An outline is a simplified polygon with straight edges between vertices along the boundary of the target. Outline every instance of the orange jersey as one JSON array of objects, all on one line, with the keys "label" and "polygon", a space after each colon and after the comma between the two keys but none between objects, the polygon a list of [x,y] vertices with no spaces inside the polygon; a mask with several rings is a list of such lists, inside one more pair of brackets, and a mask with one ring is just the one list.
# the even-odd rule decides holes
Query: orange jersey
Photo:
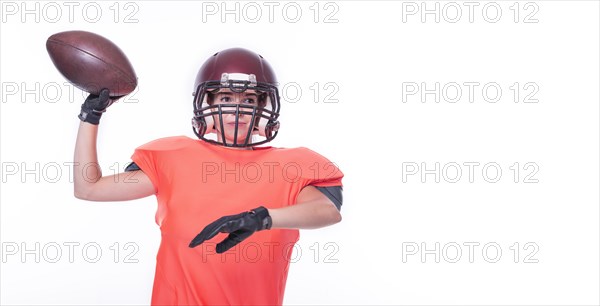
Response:
[{"label": "orange jersey", "polygon": [[238,150],[209,144],[203,141],[181,136],[155,140],[136,149],[132,159],[150,179],[155,186],[158,203],[156,222],[160,226],[162,239],[158,252],[152,299],[152,305],[205,305],[210,304],[267,305],[282,304],[291,253],[299,235],[298,230],[276,229],[257,232],[225,253],[217,254],[214,247],[227,236],[222,233],[194,248],[187,247],[191,240],[208,224],[223,216],[237,214],[257,207],[278,208],[295,204],[299,193],[306,186],[341,186],[342,172],[329,160],[306,148],[287,149],[270,147],[255,148],[251,150]]}]

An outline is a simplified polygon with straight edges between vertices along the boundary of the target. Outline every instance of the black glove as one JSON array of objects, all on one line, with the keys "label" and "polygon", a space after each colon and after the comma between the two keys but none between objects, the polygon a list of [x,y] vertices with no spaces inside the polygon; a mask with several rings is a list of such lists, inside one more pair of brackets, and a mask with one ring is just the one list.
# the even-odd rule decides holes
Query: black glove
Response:
[{"label": "black glove", "polygon": [[100,119],[102,115],[111,104],[123,96],[115,97],[110,97],[108,89],[105,88],[100,91],[99,95],[90,94],[82,105],[81,108],[81,112],[78,117],[81,121],[90,123],[91,124],[98,125]]},{"label": "black glove", "polygon": [[222,217],[208,225],[193,239],[189,245],[190,249],[208,240],[220,233],[230,233],[228,237],[216,245],[216,252],[220,254],[230,249],[250,236],[255,232],[271,228],[272,222],[268,211],[265,207],[261,206],[248,212],[241,213],[241,214]]}]

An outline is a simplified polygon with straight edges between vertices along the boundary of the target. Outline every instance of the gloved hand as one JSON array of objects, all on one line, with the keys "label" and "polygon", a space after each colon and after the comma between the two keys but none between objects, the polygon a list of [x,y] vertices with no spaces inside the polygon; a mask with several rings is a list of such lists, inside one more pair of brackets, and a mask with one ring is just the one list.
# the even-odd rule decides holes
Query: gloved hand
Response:
[{"label": "gloved hand", "polygon": [[220,254],[230,249],[250,236],[255,232],[271,228],[272,221],[268,211],[265,207],[261,206],[248,212],[241,213],[241,214],[222,217],[208,225],[193,239],[189,245],[190,249],[208,240],[220,233],[230,233],[228,237],[216,245],[216,252]]},{"label": "gloved hand", "polygon": [[111,104],[123,96],[115,97],[110,97],[108,89],[105,88],[100,91],[99,95],[90,94],[82,105],[81,107],[81,111],[78,117],[81,121],[90,123],[98,126],[100,119],[102,115]]}]

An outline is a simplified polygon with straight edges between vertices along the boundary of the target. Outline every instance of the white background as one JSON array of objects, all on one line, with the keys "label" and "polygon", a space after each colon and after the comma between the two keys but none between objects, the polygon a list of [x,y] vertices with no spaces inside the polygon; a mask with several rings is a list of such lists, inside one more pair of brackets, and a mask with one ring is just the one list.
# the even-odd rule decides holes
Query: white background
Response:
[{"label": "white background", "polygon": [[[206,58],[219,50],[239,45],[259,52],[275,67],[281,84],[296,84],[302,89],[300,101],[293,103],[294,91],[282,92],[282,129],[273,146],[308,146],[338,164],[345,174],[343,222],[327,229],[302,231],[297,257],[290,270],[284,304],[599,304],[599,3],[594,1],[489,2],[453,3],[439,2],[439,23],[434,15],[409,15],[407,9],[419,8],[420,2],[320,2],[295,2],[283,13],[284,2],[273,4],[273,16],[264,3],[240,3],[239,14],[209,15],[200,2],[145,1],[125,3],[49,2],[2,2],[1,33],[1,232],[2,248],[0,304],[149,304],[160,232],[154,221],[155,197],[124,203],[93,203],[74,199],[70,170],[78,121],[76,117],[85,94],[68,85],[52,65],[45,48],[46,38],[57,32],[79,29],[95,32],[111,39],[127,54],[139,77],[139,90],[110,109],[102,119],[98,143],[100,161],[107,175],[124,168],[135,147],[162,136],[192,135],[189,121],[192,115],[191,92],[196,71]],[[424,82],[428,89],[453,83],[480,82],[470,103],[466,85],[458,102],[447,101],[456,94],[448,91],[436,104],[434,95],[407,95],[406,84]],[[496,93],[482,94],[483,84],[497,84],[503,90],[498,102],[488,102]],[[86,258],[81,251],[86,246],[99,246],[103,255],[96,257],[92,247]],[[432,173],[421,177],[423,165],[433,173],[438,162],[439,184]],[[467,162],[479,163],[470,179]],[[515,83],[520,83],[519,103],[514,102]],[[301,19],[294,23],[295,7],[301,8]],[[76,243],[70,263],[68,243]],[[319,96],[315,98],[313,83],[319,82]],[[497,6],[502,10],[497,22],[493,22]],[[324,103],[327,93],[338,103]],[[527,94],[538,103],[523,103]],[[470,260],[468,243],[476,245]],[[258,6],[262,17],[253,24]],[[427,2],[427,9],[434,9],[437,2]],[[331,81],[338,90],[323,87]],[[452,23],[459,7],[461,18]],[[138,263],[126,263],[127,254]],[[419,166],[414,176],[407,171]],[[128,241],[138,248],[125,248]]]}]

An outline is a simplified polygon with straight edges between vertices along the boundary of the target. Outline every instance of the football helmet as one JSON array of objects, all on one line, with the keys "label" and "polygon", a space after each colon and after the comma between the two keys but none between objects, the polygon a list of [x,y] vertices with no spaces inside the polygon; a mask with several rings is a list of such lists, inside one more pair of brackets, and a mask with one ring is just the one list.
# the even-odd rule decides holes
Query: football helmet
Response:
[{"label": "football helmet", "polygon": [[[271,67],[265,59],[260,55],[248,50],[240,48],[232,48],[215,53],[202,65],[197,75],[193,94],[194,116],[192,120],[193,129],[198,138],[212,143],[229,147],[250,147],[266,143],[274,139],[278,132],[280,124],[278,120],[280,108],[280,99],[278,91],[276,77]],[[226,92],[236,94],[243,93],[247,91],[257,95],[258,102],[250,104],[240,103],[230,104],[214,103],[213,98],[220,92]],[[223,115],[235,115],[235,128],[233,141],[226,139]],[[244,124],[238,125],[238,119],[243,116],[251,116],[246,129]],[[217,133],[218,140],[207,138],[209,133]]]}]

